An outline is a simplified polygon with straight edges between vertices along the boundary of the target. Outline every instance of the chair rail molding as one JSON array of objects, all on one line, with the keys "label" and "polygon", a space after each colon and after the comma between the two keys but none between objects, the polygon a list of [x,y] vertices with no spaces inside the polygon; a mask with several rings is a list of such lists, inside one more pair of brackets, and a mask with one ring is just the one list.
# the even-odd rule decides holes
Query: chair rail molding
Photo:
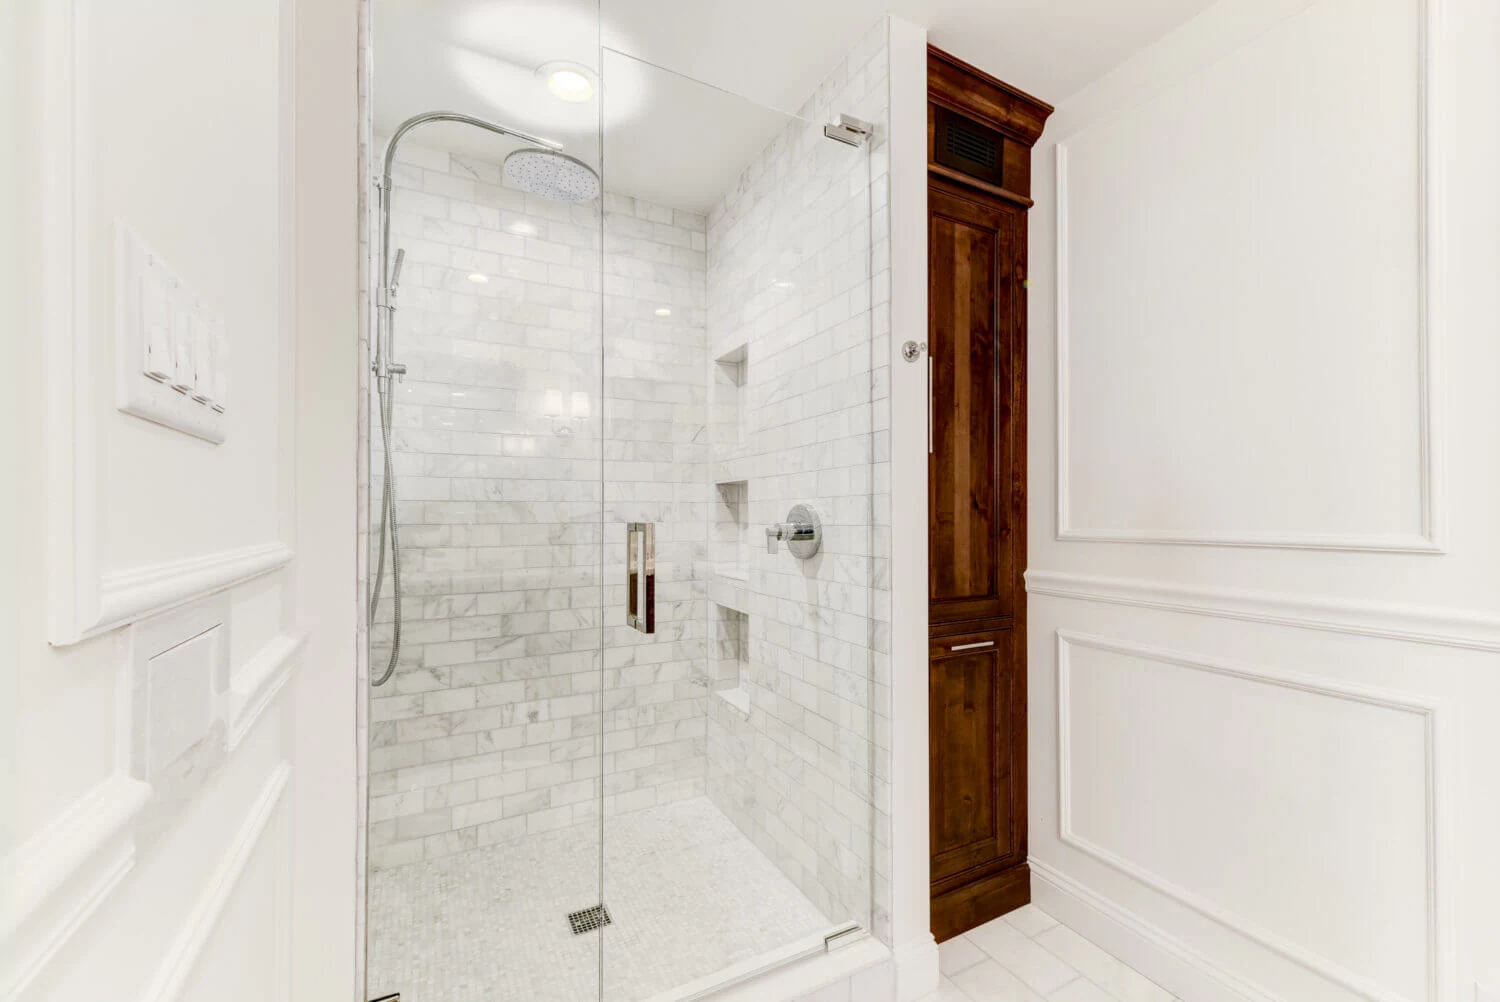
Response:
[{"label": "chair rail molding", "polygon": [[1251,530],[1232,527],[1210,531],[1171,527],[1141,528],[1090,527],[1075,524],[1070,501],[1070,414],[1069,147],[1067,139],[1131,106],[1113,109],[1058,140],[1055,149],[1055,358],[1056,539],[1062,541],[1113,542],[1438,554],[1446,552],[1448,525],[1444,431],[1440,366],[1444,316],[1443,304],[1445,192],[1444,161],[1441,150],[1446,124],[1442,117],[1444,91],[1441,61],[1430,57],[1443,33],[1443,0],[1416,0],[1418,49],[1417,110],[1416,276],[1417,302],[1416,345],[1419,392],[1418,421],[1420,524],[1411,532],[1365,534],[1286,530]]},{"label": "chair rail molding", "polygon": [[1437,699],[1184,653],[1148,645],[1065,630],[1055,631],[1057,675],[1058,840],[1292,962],[1372,1002],[1417,1002],[1277,933],[1238,916],[1207,897],[1172,881],[1079,835],[1072,827],[1072,732],[1070,698],[1071,650],[1088,648],[1255,683],[1282,687],[1331,699],[1351,701],[1420,717],[1424,727],[1426,917],[1427,991],[1420,997],[1423,1002],[1449,1000],[1455,983],[1452,898],[1453,881],[1447,869],[1455,855],[1450,845],[1452,800],[1447,728],[1440,725],[1442,702]]},{"label": "chair rail molding", "polygon": [[251,730],[299,665],[305,640],[305,633],[286,633],[275,638],[232,676],[228,720],[228,743],[231,752]]},{"label": "chair rail molding", "polygon": [[[48,513],[45,530],[48,573],[48,640],[55,646],[67,646],[280,568],[292,560],[293,550],[279,538],[183,559],[110,570],[101,567],[96,525],[104,490],[97,473],[98,445],[94,431],[95,355],[86,297],[99,278],[89,272],[86,230],[94,215],[86,164],[88,150],[80,145],[90,116],[82,85],[89,73],[84,42],[88,27],[77,0],[40,4],[37,92],[42,99],[35,136],[41,169],[36,185],[40,198],[40,327],[43,341],[44,443]],[[290,177],[290,149],[284,149],[282,179]],[[293,194],[286,186],[280,197],[289,204]],[[294,25],[288,20],[281,30],[288,36]]]},{"label": "chair rail molding", "polygon": [[1352,599],[1338,599],[1287,592],[1268,592],[1033,569],[1027,572],[1027,593],[1072,600],[1156,609],[1163,611],[1490,652],[1500,652],[1500,617],[1474,611]]}]

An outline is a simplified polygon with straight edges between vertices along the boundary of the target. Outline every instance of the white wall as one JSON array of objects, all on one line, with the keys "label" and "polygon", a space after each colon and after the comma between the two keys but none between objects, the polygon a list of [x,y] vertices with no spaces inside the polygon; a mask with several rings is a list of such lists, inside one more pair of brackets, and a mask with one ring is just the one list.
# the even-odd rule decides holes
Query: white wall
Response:
[{"label": "white wall", "polygon": [[[4,326],[18,336],[19,364],[8,367],[3,395],[18,407],[6,491],[14,485],[19,515],[6,521],[16,597],[6,703],[19,709],[7,734],[7,765],[18,763],[0,843],[0,998],[69,999],[105,994],[154,999],[222,997],[229,990],[290,997],[293,937],[329,972],[310,987],[353,993],[352,866],[353,819],[352,694],[293,710],[293,691],[349,675],[351,629],[299,597],[297,502],[325,484],[298,485],[294,366],[298,350],[293,137],[298,98],[353,121],[353,24],[326,10],[303,22],[291,0],[264,0],[234,5],[27,2],[6,7],[7,71],[18,74],[18,157],[21,261]],[[225,318],[233,359],[227,441],[215,446],[115,410],[114,232],[118,221],[137,233]],[[299,197],[321,207],[333,238],[323,249],[354,262],[352,195],[339,231],[338,192],[348,192],[354,158],[352,141],[320,151],[329,174],[310,175]],[[344,81],[327,55],[294,93],[296,33],[315,25],[349,53]],[[214,652],[174,675],[146,663],[154,654],[212,629]],[[331,281],[326,294],[343,299],[316,334],[354,344],[352,286]],[[329,507],[325,538],[353,540],[352,465],[346,505]],[[327,659],[291,686],[305,641]],[[315,593],[332,608],[353,602],[353,584]],[[318,790],[320,777],[344,789],[342,801]],[[343,451],[353,443],[352,410],[345,410]],[[308,919],[306,900],[339,903]],[[309,259],[304,282],[326,280]],[[293,893],[293,866],[307,867]]]},{"label": "white wall", "polygon": [[889,17],[889,226],[885,254],[890,284],[890,311],[876,346],[889,360],[889,414],[876,416],[883,425],[883,445],[889,456],[889,510],[876,513],[890,527],[890,699],[891,755],[887,841],[888,851],[877,856],[890,895],[891,943],[895,955],[898,998],[906,1002],[935,990],[938,981],[937,952],[931,933],[930,906],[927,564],[927,428],[922,416],[928,404],[926,357],[907,362],[901,351],[905,341],[925,342],[928,322],[927,175],[927,39],[925,30],[897,17]]},{"label": "white wall", "polygon": [[1059,106],[1034,157],[1037,204],[1031,215],[1030,811],[1034,898],[1186,999],[1469,1000],[1476,981],[1500,979],[1500,923],[1491,907],[1500,879],[1491,851],[1500,746],[1487,719],[1500,704],[1500,521],[1500,423],[1496,405],[1497,195],[1488,176],[1500,150],[1500,15],[1484,0],[1275,1],[1225,0]]}]

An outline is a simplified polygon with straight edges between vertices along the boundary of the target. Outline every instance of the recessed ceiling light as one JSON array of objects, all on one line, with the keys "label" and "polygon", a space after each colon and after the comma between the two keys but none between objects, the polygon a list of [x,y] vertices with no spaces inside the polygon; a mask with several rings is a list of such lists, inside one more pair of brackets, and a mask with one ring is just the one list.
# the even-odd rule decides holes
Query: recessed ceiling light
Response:
[{"label": "recessed ceiling light", "polygon": [[595,92],[594,83],[588,71],[578,65],[564,62],[549,62],[540,67],[537,72],[545,79],[548,90],[555,96],[564,101],[578,103],[590,100]]},{"label": "recessed ceiling light", "polygon": [[533,223],[522,221],[519,221],[508,224],[507,229],[512,233],[525,236],[536,236],[538,232],[537,228]]},{"label": "recessed ceiling light", "polygon": [[776,280],[771,283],[773,287],[780,290],[789,290],[796,287],[794,282],[787,280]]},{"label": "recessed ceiling light", "polygon": [[655,315],[659,317],[666,317],[670,316],[672,312],[670,308],[664,307],[660,307],[655,310]]},{"label": "recessed ceiling light", "polygon": [[478,272],[469,274],[468,279],[472,282],[484,284],[489,281],[488,276]]}]

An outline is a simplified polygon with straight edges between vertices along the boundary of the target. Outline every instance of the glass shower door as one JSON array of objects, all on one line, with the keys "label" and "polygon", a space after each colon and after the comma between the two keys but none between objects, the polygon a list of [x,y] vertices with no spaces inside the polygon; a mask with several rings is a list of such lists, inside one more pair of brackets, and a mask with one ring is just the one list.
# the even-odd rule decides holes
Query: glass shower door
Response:
[{"label": "glass shower door", "polygon": [[692,997],[801,956],[825,951],[829,938],[870,928],[873,851],[874,574],[870,160],[868,146],[843,144],[823,135],[824,118],[789,116],[608,49],[602,55],[604,206],[602,225],[604,545],[603,898],[611,920],[601,947],[603,998],[615,1002]]}]

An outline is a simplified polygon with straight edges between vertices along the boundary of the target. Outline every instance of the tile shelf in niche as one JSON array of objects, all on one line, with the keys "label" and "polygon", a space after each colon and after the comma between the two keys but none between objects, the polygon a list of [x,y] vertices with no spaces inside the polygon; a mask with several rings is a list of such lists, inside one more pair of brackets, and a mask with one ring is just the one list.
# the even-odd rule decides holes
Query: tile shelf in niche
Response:
[{"label": "tile shelf in niche", "polygon": [[714,690],[713,695],[727,704],[741,716],[748,719],[750,715],[750,699],[748,691],[741,686],[737,686],[730,688]]},{"label": "tile shelf in niche", "polygon": [[750,603],[748,584],[748,575],[738,576],[732,572],[726,573],[722,567],[712,567],[708,579],[708,597],[716,606],[743,614],[748,614]]}]

